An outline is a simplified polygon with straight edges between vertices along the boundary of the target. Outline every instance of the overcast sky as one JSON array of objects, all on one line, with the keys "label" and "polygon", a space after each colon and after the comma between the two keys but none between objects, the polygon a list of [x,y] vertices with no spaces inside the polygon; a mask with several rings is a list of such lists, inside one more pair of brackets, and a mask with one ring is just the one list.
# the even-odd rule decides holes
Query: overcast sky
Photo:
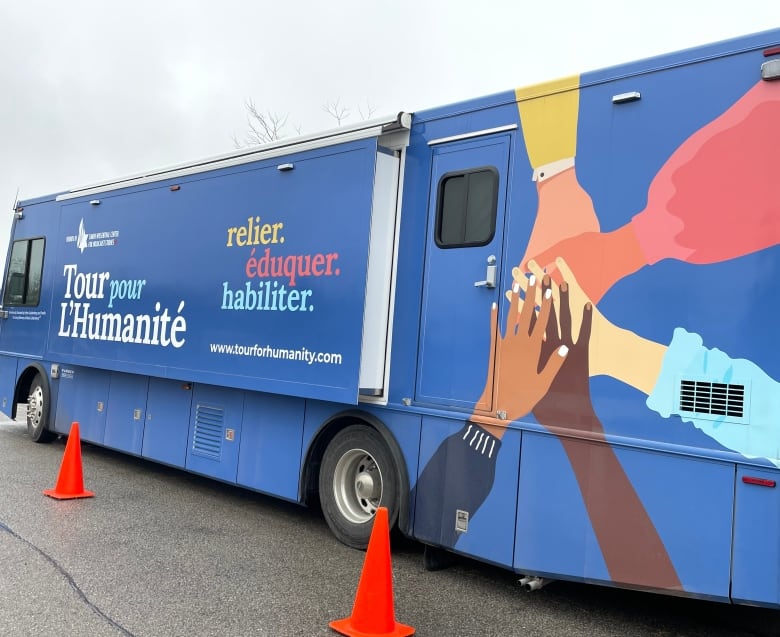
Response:
[{"label": "overcast sky", "polygon": [[0,7],[0,258],[6,251],[13,199],[38,196],[106,179],[232,151],[234,135],[243,140],[246,129],[245,101],[250,97],[260,107],[289,117],[290,133],[296,125],[306,134],[335,126],[321,106],[335,99],[352,110],[351,123],[361,120],[358,110],[374,109],[377,116],[421,109],[718,40],[780,26],[780,1],[771,0],[560,0],[551,3],[525,0],[346,0],[318,1],[160,0],[4,0]]}]

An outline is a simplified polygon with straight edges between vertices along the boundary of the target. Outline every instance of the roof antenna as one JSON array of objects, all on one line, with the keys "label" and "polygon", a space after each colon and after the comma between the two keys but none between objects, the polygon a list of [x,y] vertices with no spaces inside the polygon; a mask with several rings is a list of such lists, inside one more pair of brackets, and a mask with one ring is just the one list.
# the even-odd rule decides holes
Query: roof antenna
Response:
[{"label": "roof antenna", "polygon": [[16,219],[19,220],[23,218],[22,208],[19,207],[19,186],[17,189],[12,208]]}]

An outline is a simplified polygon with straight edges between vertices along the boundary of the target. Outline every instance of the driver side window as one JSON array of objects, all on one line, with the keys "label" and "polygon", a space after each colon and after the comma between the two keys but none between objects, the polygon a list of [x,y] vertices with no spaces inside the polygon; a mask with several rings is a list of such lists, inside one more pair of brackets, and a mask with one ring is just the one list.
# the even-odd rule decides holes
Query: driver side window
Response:
[{"label": "driver side window", "polygon": [[3,299],[3,306],[38,306],[40,299],[41,285],[45,242],[44,238],[18,240],[13,243]]}]

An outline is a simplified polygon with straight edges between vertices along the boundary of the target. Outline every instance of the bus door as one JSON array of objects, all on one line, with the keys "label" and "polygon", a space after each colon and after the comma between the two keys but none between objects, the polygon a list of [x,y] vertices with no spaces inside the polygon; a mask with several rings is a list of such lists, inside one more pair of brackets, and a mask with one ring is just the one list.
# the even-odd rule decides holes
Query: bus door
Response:
[{"label": "bus door", "polygon": [[[511,134],[506,133],[434,145],[429,203],[428,236],[426,250],[425,276],[416,396],[417,403],[459,408],[471,411],[483,391],[489,358],[491,306],[500,302],[505,284],[501,282],[504,221]],[[492,411],[492,391],[488,390],[478,409]]]},{"label": "bus door", "polygon": [[467,420],[474,410],[490,413],[495,411],[492,382],[486,388],[491,354],[491,310],[494,303],[506,313],[508,304],[502,296],[509,283],[502,280],[505,223],[511,132],[433,145],[425,277],[416,397],[417,404],[436,406],[463,413],[457,417],[424,416],[420,448],[420,471],[415,487],[414,537],[425,543],[449,548],[511,567],[513,552],[520,439],[519,430],[507,432],[500,443],[508,460],[498,466],[495,440],[488,449],[476,452],[468,447],[475,439]]},{"label": "bus door", "polygon": [[48,326],[46,301],[42,292],[44,252],[46,239],[39,235],[17,239],[11,244],[6,277],[3,288],[0,316],[0,353],[4,354],[41,357],[46,341],[46,331]]}]

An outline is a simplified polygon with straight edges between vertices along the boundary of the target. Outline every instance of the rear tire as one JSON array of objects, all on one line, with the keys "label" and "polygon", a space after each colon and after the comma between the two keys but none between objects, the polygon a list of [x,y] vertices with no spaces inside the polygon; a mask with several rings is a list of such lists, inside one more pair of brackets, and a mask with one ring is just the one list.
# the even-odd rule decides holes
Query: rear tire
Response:
[{"label": "rear tire", "polygon": [[337,433],[326,449],[320,466],[319,483],[320,502],[323,514],[332,532],[343,543],[353,548],[366,549],[369,540],[377,507],[387,507],[390,527],[394,526],[398,515],[399,485],[398,473],[391,452],[381,435],[374,429],[365,425],[352,425]]},{"label": "rear tire", "polygon": [[51,442],[57,435],[48,430],[49,418],[49,395],[48,388],[40,375],[38,373],[33,380],[30,389],[27,405],[27,423],[28,433],[33,441],[37,443]]}]

